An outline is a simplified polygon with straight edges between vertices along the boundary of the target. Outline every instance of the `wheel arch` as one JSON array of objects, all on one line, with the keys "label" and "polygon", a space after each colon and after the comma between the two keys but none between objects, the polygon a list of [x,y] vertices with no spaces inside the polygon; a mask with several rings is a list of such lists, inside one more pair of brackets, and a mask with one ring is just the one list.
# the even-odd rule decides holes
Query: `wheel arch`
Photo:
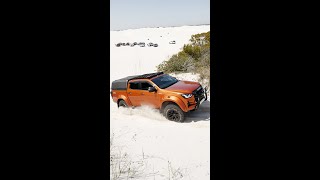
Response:
[{"label": "wheel arch", "polygon": [[165,101],[162,103],[160,108],[161,112],[162,112],[167,105],[172,104],[176,104],[174,105],[180,106],[178,104],[173,101],[167,101],[169,100]]},{"label": "wheel arch", "polygon": [[125,103],[129,106],[131,106],[131,103],[127,100],[129,99],[124,96],[120,96],[117,101],[117,105],[119,108],[119,103],[121,100],[125,101]]},{"label": "wheel arch", "polygon": [[188,110],[188,109],[185,104],[184,104],[182,100],[181,100],[176,97],[172,97],[169,99],[165,99],[161,105],[160,109],[161,111],[162,112],[166,105],[167,106],[169,104],[174,104],[178,106],[182,111],[187,112]]}]

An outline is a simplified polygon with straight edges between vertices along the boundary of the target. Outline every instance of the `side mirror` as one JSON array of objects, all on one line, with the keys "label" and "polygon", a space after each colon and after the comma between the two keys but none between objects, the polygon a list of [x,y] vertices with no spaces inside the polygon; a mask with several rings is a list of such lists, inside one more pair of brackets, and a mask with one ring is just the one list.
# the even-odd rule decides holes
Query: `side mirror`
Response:
[{"label": "side mirror", "polygon": [[149,87],[148,90],[150,92],[155,92],[156,90],[156,88],[154,87]]}]

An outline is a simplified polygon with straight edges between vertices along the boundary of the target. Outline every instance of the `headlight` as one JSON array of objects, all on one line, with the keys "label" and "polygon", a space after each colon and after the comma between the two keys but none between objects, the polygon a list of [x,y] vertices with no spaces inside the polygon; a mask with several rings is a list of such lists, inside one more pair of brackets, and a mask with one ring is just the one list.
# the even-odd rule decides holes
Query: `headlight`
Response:
[{"label": "headlight", "polygon": [[191,98],[192,96],[192,94],[182,94],[183,97],[187,99],[187,98]]}]

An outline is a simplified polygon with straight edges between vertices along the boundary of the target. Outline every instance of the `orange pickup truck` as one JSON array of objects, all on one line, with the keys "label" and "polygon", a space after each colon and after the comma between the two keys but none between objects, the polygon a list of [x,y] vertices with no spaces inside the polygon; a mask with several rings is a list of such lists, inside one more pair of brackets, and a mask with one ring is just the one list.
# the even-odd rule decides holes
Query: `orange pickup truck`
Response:
[{"label": "orange pickup truck", "polygon": [[118,80],[113,81],[111,87],[111,96],[114,102],[117,103],[118,107],[135,107],[145,105],[150,106],[154,108],[160,109],[160,111],[167,119],[178,122],[183,122],[185,118],[185,113],[191,111],[196,110],[203,101],[207,100],[206,88],[203,88],[198,82],[186,81],[179,80],[169,75],[162,72],[152,73],[140,75],[133,76],[129,76]]}]

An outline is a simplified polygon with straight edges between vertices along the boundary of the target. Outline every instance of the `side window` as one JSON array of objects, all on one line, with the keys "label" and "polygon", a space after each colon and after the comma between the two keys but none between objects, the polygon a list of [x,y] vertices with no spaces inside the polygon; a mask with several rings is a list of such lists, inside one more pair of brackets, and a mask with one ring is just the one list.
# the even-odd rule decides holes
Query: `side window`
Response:
[{"label": "side window", "polygon": [[139,82],[131,82],[129,87],[131,88],[129,89],[139,89]]},{"label": "side window", "polygon": [[149,87],[153,87],[150,83],[146,82],[141,82],[141,89],[144,90],[148,90]]}]

